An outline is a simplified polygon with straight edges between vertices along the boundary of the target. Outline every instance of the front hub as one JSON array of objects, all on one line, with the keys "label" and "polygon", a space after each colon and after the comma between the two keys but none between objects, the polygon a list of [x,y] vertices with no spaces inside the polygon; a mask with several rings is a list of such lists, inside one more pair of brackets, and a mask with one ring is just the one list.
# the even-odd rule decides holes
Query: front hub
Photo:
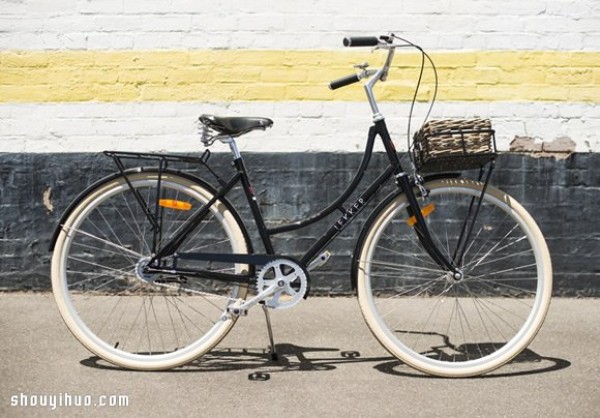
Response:
[{"label": "front hub", "polygon": [[462,271],[458,270],[454,272],[450,271],[449,270],[446,274],[446,278],[448,282],[453,284],[458,283],[464,280],[464,275]]}]

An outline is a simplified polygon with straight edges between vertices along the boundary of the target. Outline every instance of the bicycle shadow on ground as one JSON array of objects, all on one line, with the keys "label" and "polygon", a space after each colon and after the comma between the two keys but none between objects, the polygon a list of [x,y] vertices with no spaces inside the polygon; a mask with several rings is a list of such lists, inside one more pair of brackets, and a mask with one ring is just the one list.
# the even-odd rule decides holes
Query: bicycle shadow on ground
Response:
[{"label": "bicycle shadow on ground", "polygon": [[[276,348],[278,356],[278,360],[272,360],[269,351],[264,349],[228,348],[219,348],[183,366],[169,370],[161,371],[163,373],[194,372],[220,372],[252,370],[247,379],[255,381],[265,381],[270,379],[272,374],[290,372],[332,371],[345,364],[376,363],[373,368],[382,373],[395,376],[419,378],[437,378],[417,371],[391,356],[381,357],[362,357],[358,351],[347,350],[343,351],[337,348],[313,347],[305,347],[292,344],[277,344]],[[556,371],[564,369],[572,365],[569,361],[562,359],[542,356],[527,348],[514,359],[495,372],[473,378],[494,378],[529,375]],[[96,356],[92,356],[80,362],[83,366],[118,371],[131,371],[108,363]]]},{"label": "bicycle shadow on ground", "polygon": [[[275,372],[298,371],[326,371],[335,370],[341,364],[368,362],[392,361],[395,357],[362,357],[358,351],[342,351],[338,348],[314,347],[304,347],[285,343],[276,345],[277,359],[273,360],[268,349],[252,348],[218,348],[183,366],[165,371],[163,372],[221,372],[254,369],[268,369],[270,373]],[[129,370],[111,364],[96,356],[92,356],[79,362],[86,367],[123,371]]]},{"label": "bicycle shadow on ground", "polygon": [[[567,360],[553,357],[542,356],[529,349],[526,349],[508,363],[496,370],[484,375],[469,377],[472,379],[482,379],[524,376],[558,371],[567,368],[571,366],[571,362]],[[396,376],[419,378],[428,378],[433,379],[437,378],[444,379],[444,377],[440,377],[427,375],[416,370],[396,359],[392,361],[378,364],[373,367],[383,373]]]},{"label": "bicycle shadow on ground", "polygon": [[[465,343],[458,345],[452,342],[451,338],[447,335],[434,332],[419,332],[404,330],[395,330],[397,334],[425,336],[439,338],[439,344],[432,344],[428,351],[421,354],[432,359],[447,361],[465,361],[474,360],[493,353],[500,349],[505,344],[500,342],[474,343]],[[470,377],[474,378],[494,378],[529,375],[557,371],[570,367],[571,363],[567,360],[558,358],[542,356],[528,348],[526,348],[509,362],[494,371],[484,375]],[[383,373],[399,376],[436,378],[415,370],[401,361],[394,359],[394,360],[376,365],[376,369]]]}]

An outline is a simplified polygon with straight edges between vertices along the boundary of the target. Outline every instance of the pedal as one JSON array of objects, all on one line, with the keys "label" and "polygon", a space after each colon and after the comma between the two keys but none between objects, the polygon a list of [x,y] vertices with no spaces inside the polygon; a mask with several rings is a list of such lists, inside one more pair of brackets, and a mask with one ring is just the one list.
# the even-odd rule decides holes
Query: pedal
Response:
[{"label": "pedal", "polygon": [[240,316],[247,316],[248,312],[248,310],[237,306],[229,306],[231,307],[227,307],[227,313],[233,316],[239,317]]},{"label": "pedal", "polygon": [[233,303],[228,306],[227,305],[226,311],[229,316],[234,317],[247,316],[248,312],[248,309],[243,306],[244,302],[243,300],[239,299]]},{"label": "pedal", "polygon": [[321,267],[327,263],[331,257],[331,252],[327,250],[323,252],[308,265],[307,270],[307,271],[311,271],[317,268]]}]

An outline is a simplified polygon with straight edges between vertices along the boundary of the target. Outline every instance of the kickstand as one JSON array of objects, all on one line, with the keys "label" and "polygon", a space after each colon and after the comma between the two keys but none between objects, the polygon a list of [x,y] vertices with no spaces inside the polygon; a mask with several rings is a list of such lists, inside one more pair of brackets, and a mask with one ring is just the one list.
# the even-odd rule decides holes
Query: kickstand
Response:
[{"label": "kickstand", "polygon": [[269,312],[267,307],[264,302],[259,302],[262,306],[263,311],[265,315],[268,333],[270,344],[270,357],[272,361],[276,361],[278,360],[278,356],[276,352],[271,324]]}]

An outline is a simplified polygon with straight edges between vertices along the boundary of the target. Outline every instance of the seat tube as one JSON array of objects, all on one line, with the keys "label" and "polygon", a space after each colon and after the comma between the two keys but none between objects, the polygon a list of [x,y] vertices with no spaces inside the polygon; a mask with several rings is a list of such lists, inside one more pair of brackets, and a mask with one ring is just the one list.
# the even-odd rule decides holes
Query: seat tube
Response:
[{"label": "seat tube", "polygon": [[235,141],[233,141],[232,152],[237,156],[234,160],[234,165],[241,178],[243,188],[260,236],[267,254],[274,254],[274,250],[271,242],[269,233],[267,228],[255,195],[255,192],[251,184],[243,159],[239,153],[234,151],[234,148],[237,152],[237,147],[235,147]]}]

